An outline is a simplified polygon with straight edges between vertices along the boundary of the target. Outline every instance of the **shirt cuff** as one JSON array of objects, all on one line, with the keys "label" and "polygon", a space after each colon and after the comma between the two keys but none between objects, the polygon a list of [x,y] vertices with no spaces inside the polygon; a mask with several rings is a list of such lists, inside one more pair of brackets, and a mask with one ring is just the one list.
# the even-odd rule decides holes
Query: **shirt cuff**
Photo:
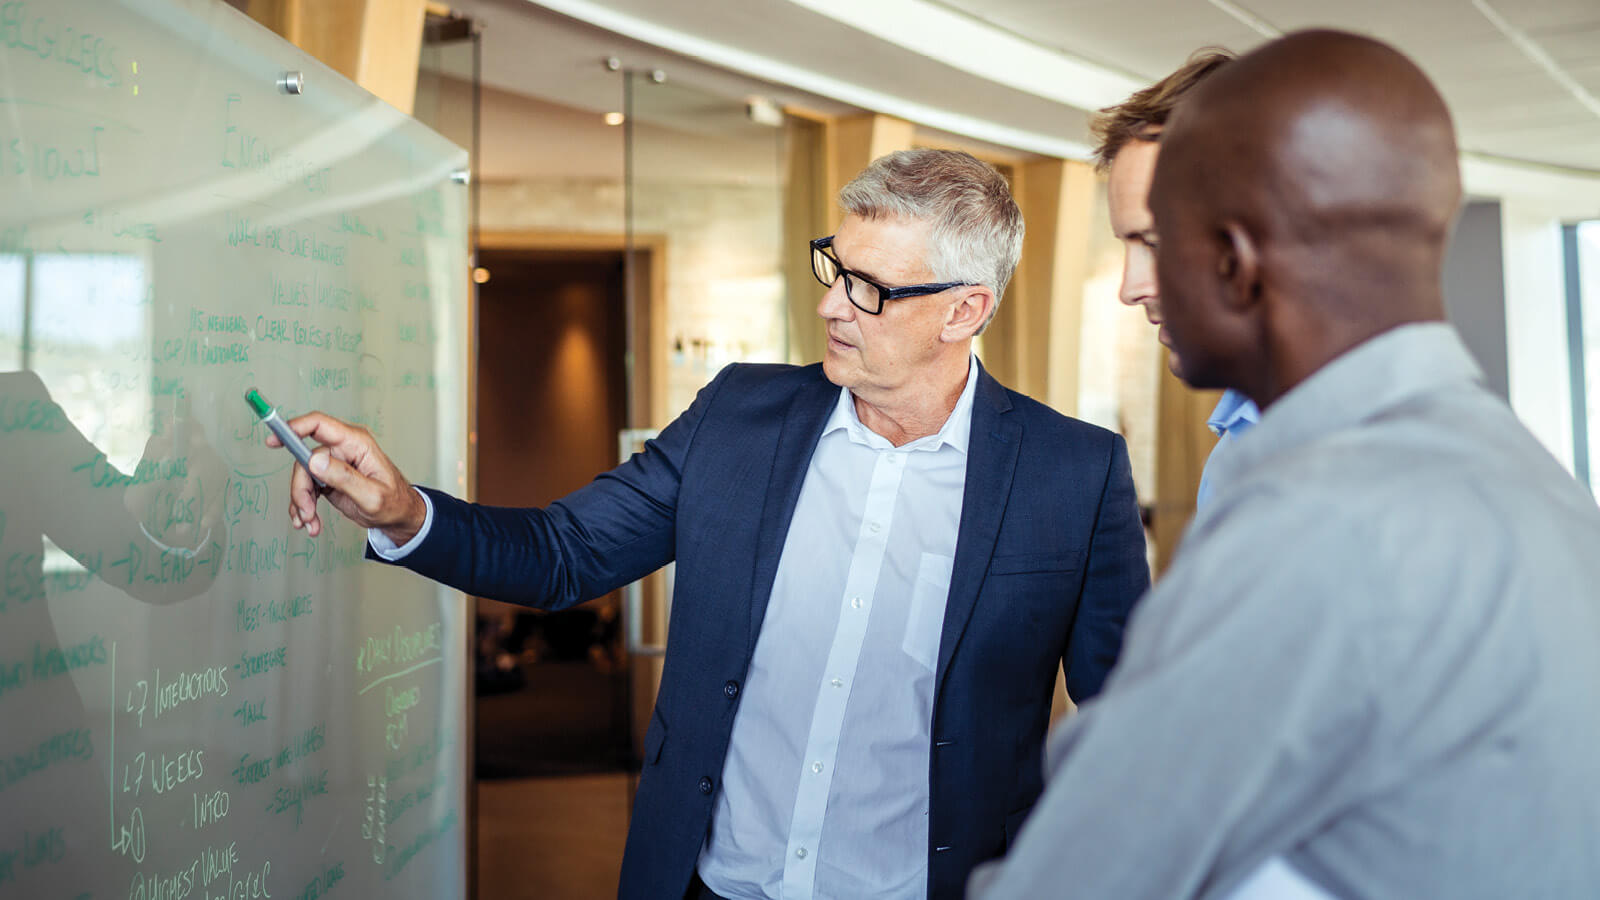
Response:
[{"label": "shirt cuff", "polygon": [[387,561],[394,562],[403,559],[416,549],[425,539],[429,533],[434,515],[434,510],[430,499],[425,492],[413,487],[425,502],[426,514],[424,522],[416,535],[404,545],[397,545],[379,529],[368,529],[368,542],[378,556]]}]

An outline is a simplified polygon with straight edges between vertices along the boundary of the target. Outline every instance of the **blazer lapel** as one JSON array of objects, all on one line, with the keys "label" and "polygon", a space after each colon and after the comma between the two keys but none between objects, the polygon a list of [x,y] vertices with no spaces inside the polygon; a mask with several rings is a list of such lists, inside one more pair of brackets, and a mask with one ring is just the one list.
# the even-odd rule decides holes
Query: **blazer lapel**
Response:
[{"label": "blazer lapel", "polygon": [[1003,414],[1012,409],[1006,390],[980,366],[974,400],[964,492],[954,562],[942,629],[935,680],[936,695],[975,606],[992,555],[1010,491],[1022,436],[1020,423]]},{"label": "blazer lapel", "polygon": [[757,545],[750,606],[750,625],[747,652],[753,648],[764,618],[782,551],[810,460],[819,442],[823,426],[838,400],[839,388],[826,380],[819,365],[816,382],[796,391],[782,423],[758,528]]}]

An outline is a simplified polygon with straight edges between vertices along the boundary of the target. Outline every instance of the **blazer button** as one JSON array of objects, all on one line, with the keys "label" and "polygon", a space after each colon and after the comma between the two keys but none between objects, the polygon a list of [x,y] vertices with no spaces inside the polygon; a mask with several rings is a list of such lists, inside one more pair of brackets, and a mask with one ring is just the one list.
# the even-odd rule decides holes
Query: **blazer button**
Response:
[{"label": "blazer button", "polygon": [[707,795],[711,794],[713,790],[713,780],[708,776],[702,776],[698,785],[700,792]]},{"label": "blazer button", "polygon": [[736,698],[740,689],[738,682],[733,680],[728,680],[724,686],[724,694],[730,699]]}]

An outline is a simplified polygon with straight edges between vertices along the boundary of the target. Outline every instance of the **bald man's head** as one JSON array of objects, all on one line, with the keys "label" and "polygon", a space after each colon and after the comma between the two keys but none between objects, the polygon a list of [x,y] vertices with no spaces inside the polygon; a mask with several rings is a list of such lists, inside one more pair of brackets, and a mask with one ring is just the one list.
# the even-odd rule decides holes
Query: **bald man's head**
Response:
[{"label": "bald man's head", "polygon": [[1314,30],[1284,37],[1238,59],[1203,83],[1178,107],[1165,132],[1150,196],[1160,242],[1157,266],[1169,334],[1187,380],[1199,387],[1237,387],[1265,405],[1343,351],[1400,323],[1443,318],[1439,279],[1449,230],[1461,199],[1454,131],[1446,105],[1424,74],[1404,56],[1381,42],[1346,33]]}]

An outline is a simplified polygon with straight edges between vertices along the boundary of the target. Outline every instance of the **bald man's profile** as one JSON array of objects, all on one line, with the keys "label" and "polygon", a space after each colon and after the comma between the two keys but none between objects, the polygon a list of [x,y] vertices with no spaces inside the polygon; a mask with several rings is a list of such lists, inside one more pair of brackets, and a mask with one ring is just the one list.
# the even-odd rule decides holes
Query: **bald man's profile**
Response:
[{"label": "bald man's profile", "polygon": [[1004,859],[973,874],[968,896],[984,898],[1520,898],[1600,898],[1600,509],[1490,391],[1442,311],[1441,264],[1461,193],[1454,131],[1446,105],[1422,71],[1390,46],[1351,34],[1317,30],[1283,37],[1221,68],[1180,103],[1163,134],[1149,200],[1160,242],[1156,262],[1168,342],[1190,385],[1238,390],[1264,410],[1259,426],[1215,472],[1213,498],[1193,522],[1168,574],[1135,610],[1121,659],[1104,689],[1053,737],[1047,756],[1049,786]]}]

